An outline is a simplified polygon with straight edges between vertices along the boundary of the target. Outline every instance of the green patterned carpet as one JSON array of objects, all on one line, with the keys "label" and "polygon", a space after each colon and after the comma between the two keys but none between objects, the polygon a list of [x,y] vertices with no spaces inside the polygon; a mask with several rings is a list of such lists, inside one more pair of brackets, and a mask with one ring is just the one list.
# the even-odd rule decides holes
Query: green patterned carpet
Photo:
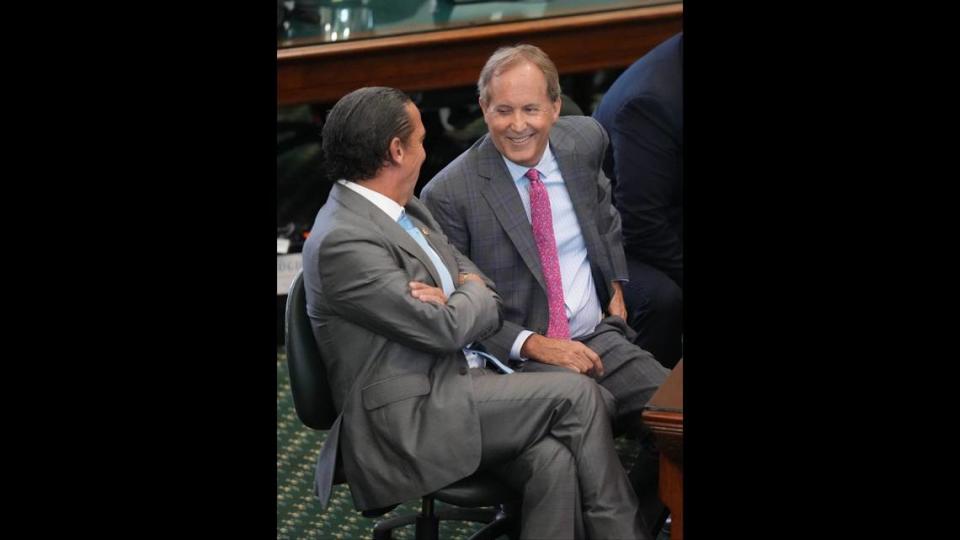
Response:
[{"label": "green patterned carpet", "polygon": [[[335,485],[329,507],[322,512],[312,493],[313,471],[317,456],[327,433],[312,430],[301,423],[296,415],[290,390],[285,352],[278,346],[277,370],[277,540],[312,539],[372,539],[374,526],[377,520],[365,518],[354,509],[349,489],[346,485]],[[458,540],[467,538],[482,526],[478,523],[462,522],[441,522],[440,537],[445,540]],[[628,470],[631,465],[626,457],[635,454],[634,442],[618,438],[617,448]],[[414,500],[401,505],[380,519],[419,511],[420,501]],[[414,539],[414,529],[412,525],[394,531],[394,539]],[[437,502],[439,508],[444,504]]]}]

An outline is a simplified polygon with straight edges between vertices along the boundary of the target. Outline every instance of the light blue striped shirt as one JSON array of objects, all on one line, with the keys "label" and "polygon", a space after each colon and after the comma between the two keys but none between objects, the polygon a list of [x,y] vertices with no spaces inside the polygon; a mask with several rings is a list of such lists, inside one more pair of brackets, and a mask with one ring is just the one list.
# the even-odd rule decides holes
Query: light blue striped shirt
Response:
[{"label": "light blue striped shirt", "polygon": [[[550,201],[554,233],[557,243],[558,255],[563,287],[566,312],[570,327],[570,335],[574,338],[593,332],[604,316],[594,283],[587,251],[572,202],[549,144],[536,168],[547,191]],[[519,165],[503,157],[504,161],[517,188],[529,221],[531,216],[529,188],[530,181],[525,175],[530,167]],[[510,353],[511,358],[525,360],[520,355],[521,346],[533,332],[524,329],[516,339]]]}]

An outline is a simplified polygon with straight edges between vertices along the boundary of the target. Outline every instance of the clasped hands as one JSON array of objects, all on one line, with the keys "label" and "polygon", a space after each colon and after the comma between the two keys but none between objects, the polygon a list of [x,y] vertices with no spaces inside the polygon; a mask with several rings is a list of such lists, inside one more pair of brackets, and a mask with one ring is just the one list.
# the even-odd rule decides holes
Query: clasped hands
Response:
[{"label": "clasped hands", "polygon": [[525,340],[520,352],[521,356],[544,363],[564,367],[578,373],[598,377],[602,376],[604,372],[602,361],[597,353],[579,341],[552,338],[537,334],[532,334]]},{"label": "clasped hands", "polygon": [[[581,342],[572,340],[551,338],[537,334],[532,334],[526,340],[521,348],[520,354],[524,357],[542,362],[567,368],[578,373],[599,377],[605,374],[602,361],[598,354]],[[627,316],[621,282],[612,282],[613,294],[608,307],[607,313],[626,320]]]}]

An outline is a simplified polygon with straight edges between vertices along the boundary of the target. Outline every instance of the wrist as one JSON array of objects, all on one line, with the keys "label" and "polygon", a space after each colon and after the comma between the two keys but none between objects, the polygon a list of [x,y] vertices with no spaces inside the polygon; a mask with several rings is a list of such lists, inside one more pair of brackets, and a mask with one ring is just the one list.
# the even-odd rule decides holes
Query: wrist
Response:
[{"label": "wrist", "polygon": [[532,332],[527,338],[521,347],[520,353],[523,357],[538,360],[539,358],[536,352],[538,348],[538,344],[544,339],[544,336]]},{"label": "wrist", "polygon": [[460,273],[458,276],[458,285],[463,285],[470,281],[475,281],[484,285],[487,285],[480,276],[476,274],[470,273]]}]

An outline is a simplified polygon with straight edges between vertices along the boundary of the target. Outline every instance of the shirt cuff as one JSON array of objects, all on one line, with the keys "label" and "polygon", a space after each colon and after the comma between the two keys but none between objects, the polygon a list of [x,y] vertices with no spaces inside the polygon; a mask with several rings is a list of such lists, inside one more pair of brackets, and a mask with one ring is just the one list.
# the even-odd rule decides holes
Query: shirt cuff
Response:
[{"label": "shirt cuff", "polygon": [[522,357],[520,354],[522,347],[528,337],[535,333],[528,330],[522,330],[518,335],[510,351],[510,359],[523,361],[527,361],[527,358]]}]

